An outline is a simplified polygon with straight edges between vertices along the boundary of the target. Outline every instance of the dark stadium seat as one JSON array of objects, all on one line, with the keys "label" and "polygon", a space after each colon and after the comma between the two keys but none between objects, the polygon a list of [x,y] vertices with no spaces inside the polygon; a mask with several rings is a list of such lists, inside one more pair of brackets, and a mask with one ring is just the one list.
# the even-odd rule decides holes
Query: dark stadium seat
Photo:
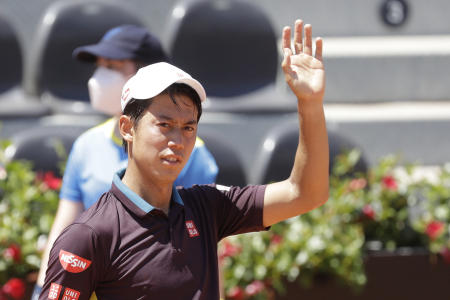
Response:
[{"label": "dark stadium seat", "polygon": [[[185,1],[177,5],[172,15],[172,20],[168,40],[168,49],[174,63],[202,82],[209,97],[232,97],[249,93],[268,85],[275,83],[278,66],[277,37],[268,18],[260,8],[250,3],[241,2],[230,0],[222,1]],[[180,17],[180,11],[184,13]]]},{"label": "dark stadium seat", "polygon": [[[257,183],[268,183],[283,180],[289,177],[293,164],[298,142],[298,125],[289,122],[281,125],[274,129],[267,135],[256,163],[258,170],[254,174],[258,177],[251,180]],[[333,166],[337,155],[359,147],[349,139],[333,131],[328,130],[329,150],[329,171],[331,172]],[[352,173],[367,171],[367,164],[363,154],[355,167]]]},{"label": "dark stadium seat", "polygon": [[32,161],[34,171],[51,171],[55,174],[62,176],[61,168],[61,163],[65,162],[66,157],[69,153],[73,143],[78,136],[88,128],[84,126],[60,126],[55,125],[51,126],[39,126],[29,129],[20,132],[11,137],[12,143],[8,152],[11,156],[10,158],[17,160],[23,160]]},{"label": "dark stadium seat", "polygon": [[132,24],[143,25],[137,16],[119,2],[91,1],[59,1],[49,6],[41,20],[34,41],[30,72],[27,76],[27,88],[30,92],[40,95],[49,94],[55,98],[66,100],[75,100],[88,101],[87,79],[92,75],[94,65],[80,63],[72,58],[72,52],[77,46],[95,43],[100,39],[106,31],[113,27],[124,24]]},{"label": "dark stadium seat", "polygon": [[239,186],[245,186],[247,182],[245,173],[239,158],[234,149],[228,141],[224,139],[220,133],[206,129],[208,130],[203,130],[199,133],[199,137],[205,142],[207,148],[211,152],[215,159],[219,169],[219,172],[216,180],[217,184],[232,186],[230,185]]},{"label": "dark stadium seat", "polygon": [[1,57],[0,57],[2,72],[0,72],[0,93],[3,93],[13,88],[21,85],[22,79],[23,58],[22,53],[22,49],[16,32],[10,23],[9,19],[2,14],[0,14],[0,51]]}]

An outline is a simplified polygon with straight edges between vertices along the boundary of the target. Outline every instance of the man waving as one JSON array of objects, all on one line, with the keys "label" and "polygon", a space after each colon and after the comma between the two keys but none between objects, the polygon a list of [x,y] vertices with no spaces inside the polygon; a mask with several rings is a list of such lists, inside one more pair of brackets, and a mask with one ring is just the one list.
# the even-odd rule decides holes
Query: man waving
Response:
[{"label": "man waving", "polygon": [[167,63],[157,63],[143,68],[124,85],[121,103],[123,112],[119,120],[120,131],[128,154],[128,167],[115,175],[110,191],[105,194],[73,224],[66,228],[56,241],[51,252],[45,283],[40,299],[89,299],[93,291],[101,299],[219,299],[217,244],[224,237],[245,232],[267,230],[270,225],[311,210],[325,203],[328,197],[328,142],[322,101],[325,87],[325,73],[322,61],[322,39],[315,40],[315,55],[313,56],[311,26],[299,20],[295,23],[293,45],[291,49],[291,30],[287,26],[283,31],[283,45],[284,57],[282,66],[286,81],[297,98],[300,138],[291,174],[286,180],[266,185],[239,187],[228,187],[212,185],[196,185],[190,188],[175,188],[173,184],[189,157],[195,143],[198,125],[202,110],[201,104],[206,98],[205,91],[200,83],[182,70]]}]

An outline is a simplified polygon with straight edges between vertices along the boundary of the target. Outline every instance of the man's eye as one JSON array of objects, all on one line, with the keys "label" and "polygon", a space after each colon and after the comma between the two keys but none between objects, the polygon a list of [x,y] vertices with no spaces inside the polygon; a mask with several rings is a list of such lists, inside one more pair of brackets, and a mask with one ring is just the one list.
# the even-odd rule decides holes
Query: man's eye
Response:
[{"label": "man's eye", "polygon": [[185,129],[185,130],[190,132],[194,131],[194,127],[190,126],[186,126]]},{"label": "man's eye", "polygon": [[167,123],[159,123],[160,128],[161,127],[168,128],[169,126],[169,124]]}]

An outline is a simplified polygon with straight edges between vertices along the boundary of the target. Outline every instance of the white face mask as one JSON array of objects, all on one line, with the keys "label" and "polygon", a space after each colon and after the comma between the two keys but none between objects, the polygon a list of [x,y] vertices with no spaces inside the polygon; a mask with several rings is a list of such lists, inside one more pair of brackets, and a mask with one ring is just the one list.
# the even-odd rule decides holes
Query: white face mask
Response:
[{"label": "white face mask", "polygon": [[123,87],[127,80],[127,78],[123,75],[120,72],[103,67],[98,67],[88,82],[88,89],[91,103],[94,109],[109,115],[114,116],[121,113],[121,107],[120,100]]}]

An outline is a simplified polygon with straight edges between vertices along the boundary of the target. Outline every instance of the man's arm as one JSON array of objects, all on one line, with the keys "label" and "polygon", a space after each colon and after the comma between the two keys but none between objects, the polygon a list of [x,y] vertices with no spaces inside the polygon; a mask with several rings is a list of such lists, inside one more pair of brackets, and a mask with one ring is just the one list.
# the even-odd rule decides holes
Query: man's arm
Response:
[{"label": "man's arm", "polygon": [[102,244],[99,240],[99,234],[95,234],[91,226],[83,224],[72,224],[64,230],[54,243],[54,245],[50,252],[47,272],[44,284],[39,299],[69,299],[88,300],[91,296],[97,284],[99,274],[104,274],[104,257],[105,251],[98,248]]},{"label": "man's arm", "polygon": [[325,73],[322,61],[322,42],[320,38],[316,39],[316,49],[315,56],[312,56],[312,29],[310,24],[304,25],[305,36],[303,40],[303,23],[300,19],[295,22],[294,37],[294,54],[291,48],[291,28],[286,26],[283,30],[282,44],[284,55],[282,66],[286,81],[297,98],[299,125],[299,142],[295,157],[294,166],[288,179],[267,186],[264,197],[263,223],[266,227],[278,222],[309,211],[325,203],[328,198],[328,175],[329,153],[327,132],[323,108],[323,99],[325,88]]}]

